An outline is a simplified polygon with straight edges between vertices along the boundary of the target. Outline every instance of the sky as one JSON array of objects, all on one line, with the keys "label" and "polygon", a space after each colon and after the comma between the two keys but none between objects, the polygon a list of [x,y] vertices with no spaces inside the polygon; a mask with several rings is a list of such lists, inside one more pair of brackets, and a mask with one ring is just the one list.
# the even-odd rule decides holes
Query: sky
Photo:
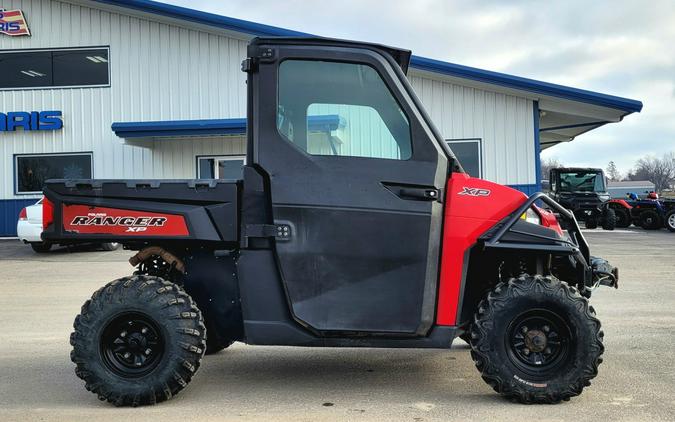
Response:
[{"label": "sky", "polygon": [[604,167],[612,159],[622,173],[630,170],[638,158],[647,155],[659,155],[675,150],[675,1],[589,1],[569,0],[562,2],[523,1],[385,0],[342,0],[336,3],[305,0],[163,0],[172,4],[324,36],[378,42],[410,49],[414,54],[446,61],[639,100],[644,104],[642,112],[630,115],[620,123],[610,124],[577,137],[574,141],[544,150],[542,158],[555,158],[566,165]]}]

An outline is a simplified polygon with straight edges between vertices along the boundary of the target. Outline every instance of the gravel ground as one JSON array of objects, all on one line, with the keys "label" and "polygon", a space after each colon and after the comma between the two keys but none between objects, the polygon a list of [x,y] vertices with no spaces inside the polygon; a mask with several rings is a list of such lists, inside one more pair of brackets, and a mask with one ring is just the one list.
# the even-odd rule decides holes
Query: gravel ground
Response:
[{"label": "gravel ground", "polygon": [[469,356],[468,347],[460,341],[450,350],[320,349],[235,345],[222,353],[206,358],[199,372],[187,389],[170,401],[159,405],[135,409],[119,409],[97,400],[74,374],[68,341],[73,319],[85,299],[102,284],[129,273],[128,251],[105,252],[83,249],[75,251],[58,250],[41,256],[16,241],[0,241],[0,304],[2,319],[0,334],[0,421],[19,420],[94,421],[130,419],[168,421],[262,420],[315,421],[333,420],[474,421],[573,420],[636,421],[675,420],[675,277],[675,234],[664,231],[621,230],[614,232],[593,231],[586,233],[595,255],[606,257],[621,269],[621,288],[617,291],[606,288],[597,291],[592,301],[604,326],[606,351],[599,375],[583,395],[563,404],[550,406],[515,405],[500,398],[481,380]]}]

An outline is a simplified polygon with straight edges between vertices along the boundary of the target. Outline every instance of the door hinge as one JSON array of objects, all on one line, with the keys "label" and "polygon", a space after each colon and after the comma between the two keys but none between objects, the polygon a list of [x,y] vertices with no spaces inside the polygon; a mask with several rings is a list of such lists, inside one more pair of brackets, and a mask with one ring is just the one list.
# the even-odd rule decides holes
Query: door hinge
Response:
[{"label": "door hinge", "polygon": [[257,238],[273,237],[277,240],[290,240],[292,233],[291,226],[288,224],[250,224],[246,225],[245,236],[248,237],[259,237]]},{"label": "door hinge", "polygon": [[257,60],[254,58],[249,58],[251,57],[244,59],[241,64],[241,70],[244,72],[248,73],[255,72],[257,69]]}]

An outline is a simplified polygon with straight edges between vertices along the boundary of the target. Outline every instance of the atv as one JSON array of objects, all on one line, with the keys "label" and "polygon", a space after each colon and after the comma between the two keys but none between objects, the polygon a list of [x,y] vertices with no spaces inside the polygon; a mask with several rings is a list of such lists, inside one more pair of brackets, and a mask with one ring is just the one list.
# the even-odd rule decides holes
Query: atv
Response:
[{"label": "atv", "polygon": [[[556,403],[580,394],[597,374],[603,351],[603,331],[588,297],[600,285],[617,287],[619,272],[606,261],[592,256],[574,214],[541,192],[528,197],[512,188],[468,176],[426,113],[406,77],[411,51],[371,44],[318,38],[255,38],[241,67],[247,75],[248,103],[247,159],[241,180],[50,180],[44,189],[44,239],[51,241],[115,241],[137,252],[130,260],[134,273],[103,286],[86,301],[76,319],[70,340],[76,373],[97,397],[120,406],[148,405],[167,400],[185,388],[197,372],[204,355],[219,352],[238,340],[247,344],[322,347],[450,348],[455,337],[468,337],[473,361],[484,380],[500,395],[524,403]],[[350,136],[310,134],[308,119],[321,113],[339,116]],[[552,213],[535,205],[543,202]]]},{"label": "atv", "polygon": [[625,207],[623,203],[610,202],[610,196],[606,189],[606,179],[602,170],[593,168],[553,168],[550,172],[550,196],[564,207],[572,211],[577,219],[584,221],[586,229],[594,229],[599,226],[606,230],[614,230],[618,222],[620,227],[628,227],[630,219],[629,209]]},{"label": "atv", "polygon": [[675,200],[669,199],[660,199],[657,193],[653,192],[647,192],[646,198],[641,198],[635,193],[627,193],[627,202],[631,207],[631,215],[634,222],[645,230],[657,230],[665,226],[670,232],[675,232]]}]

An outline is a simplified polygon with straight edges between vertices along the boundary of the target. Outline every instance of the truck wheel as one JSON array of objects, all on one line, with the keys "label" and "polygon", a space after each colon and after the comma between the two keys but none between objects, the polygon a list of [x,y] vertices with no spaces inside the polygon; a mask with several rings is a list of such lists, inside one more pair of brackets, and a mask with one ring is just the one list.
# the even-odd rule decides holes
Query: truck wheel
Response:
[{"label": "truck wheel", "polygon": [[661,218],[657,212],[653,210],[646,210],[640,213],[639,222],[641,227],[646,230],[656,230],[662,227],[663,224]]},{"label": "truck wheel", "polygon": [[629,211],[625,209],[614,209],[614,210],[616,217],[616,227],[623,228],[627,228],[631,225],[632,221]]},{"label": "truck wheel", "polygon": [[674,232],[675,232],[675,209],[673,210],[672,210],[666,215],[665,220],[665,226],[669,231]]},{"label": "truck wheel", "polygon": [[602,228],[605,230],[614,230],[617,224],[617,219],[616,215],[615,210],[611,208],[606,208],[608,209],[603,210],[602,217]]},{"label": "truck wheel", "polygon": [[597,228],[598,224],[598,218],[595,214],[591,214],[585,217],[585,227],[588,229],[593,229]]},{"label": "truck wheel", "polygon": [[112,251],[116,250],[120,247],[120,243],[112,242],[101,243],[101,249],[105,251]]},{"label": "truck wheel", "polygon": [[44,242],[31,242],[30,245],[34,252],[39,253],[45,253],[49,252],[52,246],[50,243]]},{"label": "truck wheel", "polygon": [[557,403],[580,394],[596,375],[604,348],[602,342],[603,334],[593,309],[575,288],[552,277],[532,276],[525,275],[505,283],[499,283],[480,304],[472,326],[472,357],[484,380],[496,391],[509,399],[523,403]]},{"label": "truck wheel", "polygon": [[71,359],[76,365],[76,375],[85,381],[87,390],[118,406],[134,406],[152,404],[167,400],[185,388],[199,367],[205,348],[205,329],[200,312],[188,295],[176,285],[154,276],[136,275],[115,280],[97,291],[82,307],[81,314],[76,317],[70,340],[72,346]]}]

